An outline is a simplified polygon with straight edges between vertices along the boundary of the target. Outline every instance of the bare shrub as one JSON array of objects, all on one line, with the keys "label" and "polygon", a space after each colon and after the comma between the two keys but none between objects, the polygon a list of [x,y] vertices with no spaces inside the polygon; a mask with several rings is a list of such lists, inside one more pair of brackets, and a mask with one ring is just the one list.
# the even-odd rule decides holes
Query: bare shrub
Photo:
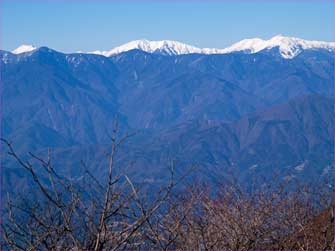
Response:
[{"label": "bare shrub", "polygon": [[[226,182],[218,187],[211,189],[207,186],[198,185],[188,189],[188,195],[178,199],[173,205],[180,205],[178,212],[173,212],[168,218],[178,220],[174,223],[170,221],[170,225],[181,226],[177,230],[174,247],[178,249],[196,249],[215,250],[219,249],[232,250],[321,250],[333,250],[333,225],[332,188],[323,184],[318,187],[298,183],[279,182],[275,180],[271,180],[249,191],[239,186],[237,182]],[[181,223],[177,215],[185,215]],[[213,196],[212,190],[218,190]]]},{"label": "bare shrub", "polygon": [[[167,185],[163,186],[149,198],[125,175],[114,174],[115,156],[120,145],[129,136],[116,140],[117,130],[114,130],[109,158],[107,182],[101,182],[84,166],[86,171],[81,182],[72,180],[58,174],[52,164],[50,151],[46,159],[30,154],[34,162],[22,160],[15,152],[10,142],[2,140],[8,146],[8,154],[12,156],[22,168],[29,172],[34,184],[32,193],[15,198],[7,192],[6,210],[3,214],[2,231],[3,249],[28,250],[86,250],[151,249],[214,250],[218,249],[233,250],[332,250],[334,246],[332,186],[325,182],[318,187],[275,179],[261,180],[247,188],[234,179],[228,179],[219,184],[214,184],[184,183],[177,189],[178,184],[184,181],[184,175],[176,180],[174,176],[174,164],[170,166],[170,179]],[[42,176],[36,170],[36,162],[42,167],[47,176]]]},{"label": "bare shrub", "polygon": [[151,220],[161,207],[166,204],[173,188],[177,182],[173,180],[173,168],[171,168],[171,178],[168,184],[160,189],[153,198],[142,197],[139,190],[126,175],[117,175],[113,173],[114,169],[115,156],[121,143],[130,136],[126,136],[117,141],[117,128],[113,131],[111,151],[109,155],[108,178],[106,183],[102,183],[86,168],[84,176],[85,182],[74,181],[58,174],[51,163],[50,151],[46,160],[29,152],[30,157],[38,163],[46,173],[47,180],[36,171],[36,166],[30,161],[24,161],[16,154],[11,143],[3,139],[8,148],[8,154],[12,156],[22,168],[29,173],[37,190],[34,196],[25,195],[14,199],[8,192],[6,207],[3,213],[5,219],[2,223],[3,241],[3,248],[25,250],[105,250],[128,249],[136,249],[155,246],[157,242]]}]

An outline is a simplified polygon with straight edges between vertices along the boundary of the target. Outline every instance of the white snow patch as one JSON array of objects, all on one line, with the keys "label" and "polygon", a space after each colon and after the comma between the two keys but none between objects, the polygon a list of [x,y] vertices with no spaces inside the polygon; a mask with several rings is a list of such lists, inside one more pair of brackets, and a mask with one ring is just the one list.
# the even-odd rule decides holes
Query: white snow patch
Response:
[{"label": "white snow patch", "polygon": [[151,41],[145,39],[137,40],[129,42],[125,44],[112,49],[108,51],[104,51],[96,50],[89,53],[103,55],[108,57],[109,56],[117,54],[135,49],[138,49],[150,53],[155,53],[155,52],[168,55],[177,55],[195,53],[203,53],[202,50],[196,47],[175,41],[167,40],[155,41]]},{"label": "white snow patch", "polygon": [[4,53],[3,56],[2,61],[5,65],[6,64],[9,62],[8,56],[8,53]]},{"label": "white snow patch", "polygon": [[229,47],[222,50],[223,53],[229,53],[238,51],[242,51],[246,53],[256,53],[265,49],[270,49],[275,47],[279,47],[279,50],[282,57],[288,59],[294,58],[296,56],[302,51],[308,49],[321,49],[334,50],[335,44],[334,42],[312,41],[302,39],[293,37],[288,37],[281,35],[277,35],[268,40],[264,40],[259,38],[245,39],[237,43],[236,43]]},{"label": "white snow patch", "polygon": [[11,52],[14,54],[19,54],[35,50],[36,49],[38,48],[32,45],[22,45],[20,46]]},{"label": "white snow patch", "polygon": [[303,171],[305,167],[305,163],[301,163],[301,164],[294,167],[295,170],[301,172],[299,171]]}]

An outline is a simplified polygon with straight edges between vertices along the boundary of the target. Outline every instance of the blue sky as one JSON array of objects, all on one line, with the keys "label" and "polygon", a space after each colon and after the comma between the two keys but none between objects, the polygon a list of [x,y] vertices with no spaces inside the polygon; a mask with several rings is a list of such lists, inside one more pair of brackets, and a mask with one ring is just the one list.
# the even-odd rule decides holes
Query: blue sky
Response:
[{"label": "blue sky", "polygon": [[64,52],[102,50],[110,49],[132,40],[145,38],[151,40],[172,39],[200,47],[210,47],[223,48],[242,39],[257,37],[267,39],[277,34],[317,40],[334,41],[334,2],[317,0],[275,1],[193,1],[189,0],[181,1],[98,1],[51,1],[31,1],[1,0],[1,48],[5,50],[12,50],[22,44],[32,44],[38,46],[47,46]]}]

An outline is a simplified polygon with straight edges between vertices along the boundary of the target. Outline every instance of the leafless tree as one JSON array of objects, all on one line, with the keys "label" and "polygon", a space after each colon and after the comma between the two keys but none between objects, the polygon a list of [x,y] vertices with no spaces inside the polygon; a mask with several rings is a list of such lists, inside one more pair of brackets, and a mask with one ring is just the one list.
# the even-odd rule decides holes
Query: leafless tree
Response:
[{"label": "leafless tree", "polygon": [[31,160],[24,161],[15,151],[12,145],[9,141],[1,139],[7,146],[9,155],[13,157],[21,167],[25,169],[31,176],[35,185],[38,189],[36,196],[24,195],[15,199],[8,193],[4,221],[2,225],[4,248],[26,250],[101,250],[134,249],[153,246],[158,242],[151,220],[163,205],[166,204],[173,188],[179,181],[174,181],[174,170],[171,166],[171,178],[168,184],[162,187],[152,199],[142,198],[139,191],[127,175],[118,175],[114,174],[115,157],[119,146],[130,136],[128,135],[117,141],[117,125],[116,125],[111,139],[112,143],[109,158],[108,175],[107,182],[103,183],[96,178],[84,164],[86,182],[80,182],[72,180],[58,174],[52,164],[50,150],[46,160],[29,152],[30,157],[42,167],[47,174],[47,180],[39,174]]},{"label": "leafless tree", "polygon": [[[197,249],[212,250],[222,249],[229,250],[330,250],[334,247],[333,238],[334,234],[333,225],[332,189],[324,183],[319,187],[298,183],[278,182],[272,178],[271,182],[267,182],[249,191],[239,186],[237,181],[233,182],[227,181],[215,188],[198,184],[186,190],[189,191],[177,200],[180,202],[170,203],[180,207],[169,214],[169,226],[174,226],[173,230],[175,238],[173,242],[174,248],[193,250]],[[214,190],[218,191],[213,195]]]},{"label": "leafless tree", "polygon": [[[333,207],[333,186],[326,182],[320,183],[320,186],[296,183],[280,179],[260,180],[256,181],[249,187],[241,185],[239,181],[233,178],[225,179],[219,184],[186,183],[184,179],[191,169],[180,177],[175,178],[174,163],[170,163],[170,178],[168,183],[160,188],[155,195],[148,198],[128,176],[115,173],[115,157],[119,147],[129,136],[129,134],[117,141],[117,124],[111,138],[111,147],[109,155],[108,175],[105,182],[96,178],[83,163],[85,173],[80,181],[70,179],[58,174],[52,163],[50,150],[46,160],[30,152],[30,160],[24,160],[17,154],[9,141],[2,139],[7,146],[8,154],[14,158],[20,166],[29,173],[34,185],[30,194],[15,198],[7,192],[5,217],[2,223],[3,241],[3,249],[30,250],[87,250],[152,249],[169,250],[173,249],[190,250],[214,250],[218,249],[233,250],[334,250]],[[45,177],[36,169],[37,163],[44,171]]]}]

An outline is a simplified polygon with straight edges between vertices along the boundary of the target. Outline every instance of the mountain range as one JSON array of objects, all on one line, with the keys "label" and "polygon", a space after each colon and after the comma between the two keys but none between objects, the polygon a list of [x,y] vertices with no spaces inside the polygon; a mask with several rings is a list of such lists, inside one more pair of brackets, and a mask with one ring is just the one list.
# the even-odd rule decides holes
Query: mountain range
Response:
[{"label": "mountain range", "polygon": [[[164,181],[168,159],[174,159],[179,172],[193,165],[198,167],[200,178],[212,180],[233,172],[247,182],[250,175],[270,175],[278,172],[283,178],[311,179],[315,181],[322,177],[331,175],[333,168],[334,108],[334,43],[311,41],[278,35],[269,40],[255,39],[244,40],[224,49],[201,49],[173,41],[157,41],[137,40],[108,51],[97,51],[90,53],[64,53],[45,47],[23,46],[11,52],[1,50],[0,55],[3,90],[2,121],[2,137],[11,140],[21,154],[31,151],[43,155],[51,147],[56,166],[64,174],[78,178],[80,174],[80,161],[85,161],[102,180],[105,174],[106,154],[115,117],[119,118],[120,134],[139,132],[122,147],[117,162],[120,170],[140,181],[156,183]],[[23,177],[19,167],[5,155],[2,160],[6,186],[13,185]]]},{"label": "mountain range", "polygon": [[[179,42],[170,40],[150,41],[145,39],[132,41],[107,51],[96,50],[88,53],[94,54],[103,55],[108,57],[128,51],[136,49],[151,53],[166,55],[177,55],[192,54],[196,53],[201,54],[223,54],[237,52],[252,53],[256,53],[263,50],[268,50],[278,46],[281,56],[288,59],[297,56],[302,50],[325,49],[323,50],[334,51],[335,43],[331,42],[315,41],[311,41],[293,37],[288,37],[281,35],[277,35],[268,40],[264,40],[259,38],[245,39],[238,42],[229,47],[223,49],[209,48],[200,48]],[[17,54],[32,51],[37,49],[37,47],[30,45],[22,45],[11,52]]]}]

